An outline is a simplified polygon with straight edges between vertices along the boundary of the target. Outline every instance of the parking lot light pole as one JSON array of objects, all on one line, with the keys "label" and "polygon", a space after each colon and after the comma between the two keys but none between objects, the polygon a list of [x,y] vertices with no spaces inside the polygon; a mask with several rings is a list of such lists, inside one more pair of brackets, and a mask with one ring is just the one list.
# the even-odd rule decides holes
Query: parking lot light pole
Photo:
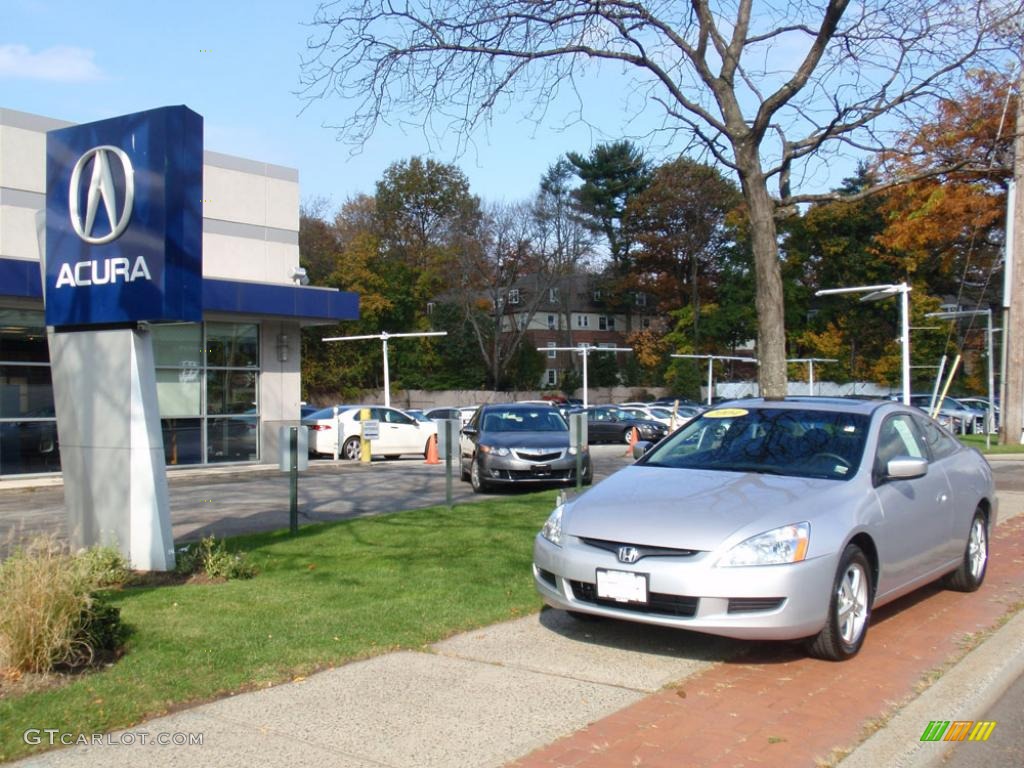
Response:
[{"label": "parking lot light pole", "polygon": [[561,351],[576,352],[582,355],[583,379],[583,407],[588,408],[588,356],[590,352],[633,352],[633,348],[607,347],[594,346],[587,344],[583,344],[573,347],[538,347],[536,351]]},{"label": "parking lot light pole", "polygon": [[900,338],[902,357],[902,400],[904,405],[910,405],[910,350],[909,317],[909,293],[912,289],[907,283],[903,282],[898,284],[891,284],[835,288],[818,290],[814,295],[819,296],[853,293],[867,293],[859,300],[864,301],[874,301],[883,299],[900,294],[901,334]]},{"label": "parking lot light pole", "polygon": [[388,340],[392,338],[409,337],[447,336],[447,331],[438,332],[400,333],[382,332],[378,334],[323,338],[322,341],[326,342],[375,339],[382,341],[384,389],[384,405],[390,408],[390,383],[388,353]]},{"label": "parking lot light pole", "polygon": [[795,363],[804,362],[809,364],[809,376],[808,391],[810,396],[814,396],[814,363],[817,362],[821,363],[836,362],[838,361],[835,359],[821,358],[795,358],[791,359],[787,359],[786,363]]},{"label": "parking lot light pole", "polygon": [[748,362],[758,364],[759,362],[757,358],[734,356],[692,354],[671,354],[670,358],[693,359],[708,359],[707,386],[707,405],[712,405],[713,385],[713,364],[715,360],[730,360]]},{"label": "parking lot light pole", "polygon": [[925,317],[941,319],[956,319],[962,317],[986,316],[986,344],[987,364],[988,404],[985,429],[987,449],[991,447],[990,431],[994,425],[994,381],[992,312],[990,308],[984,309],[947,311],[927,313]]}]

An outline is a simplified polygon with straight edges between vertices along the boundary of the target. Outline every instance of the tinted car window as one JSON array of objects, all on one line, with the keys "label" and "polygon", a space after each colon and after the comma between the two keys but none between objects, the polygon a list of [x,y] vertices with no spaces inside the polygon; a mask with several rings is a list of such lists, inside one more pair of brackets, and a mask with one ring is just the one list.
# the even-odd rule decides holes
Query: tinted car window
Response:
[{"label": "tinted car window", "polygon": [[770,408],[718,408],[702,414],[654,449],[641,461],[645,465],[726,471],[751,472],[844,480],[855,475],[863,456],[869,419],[866,415],[813,410]]},{"label": "tinted car window", "polygon": [[889,461],[898,456],[909,456],[913,458],[928,458],[924,442],[911,416],[907,414],[900,414],[886,419],[880,428],[877,447],[875,465],[876,471],[884,471],[885,467]]},{"label": "tinted car window", "polygon": [[933,460],[938,460],[946,457],[956,452],[960,446],[956,440],[945,432],[932,420],[915,416],[914,420],[918,427]]}]

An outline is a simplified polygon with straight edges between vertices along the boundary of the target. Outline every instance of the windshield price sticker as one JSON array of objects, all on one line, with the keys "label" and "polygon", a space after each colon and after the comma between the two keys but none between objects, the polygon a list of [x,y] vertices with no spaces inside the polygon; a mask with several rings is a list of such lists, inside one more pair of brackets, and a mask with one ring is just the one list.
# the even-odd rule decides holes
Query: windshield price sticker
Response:
[{"label": "windshield price sticker", "polygon": [[703,417],[716,419],[735,418],[742,417],[748,415],[749,411],[741,408],[725,408],[709,411],[703,414]]},{"label": "windshield price sticker", "polygon": [[647,574],[643,574],[621,571],[597,569],[596,576],[598,597],[624,603],[646,603],[648,599],[647,582]]}]

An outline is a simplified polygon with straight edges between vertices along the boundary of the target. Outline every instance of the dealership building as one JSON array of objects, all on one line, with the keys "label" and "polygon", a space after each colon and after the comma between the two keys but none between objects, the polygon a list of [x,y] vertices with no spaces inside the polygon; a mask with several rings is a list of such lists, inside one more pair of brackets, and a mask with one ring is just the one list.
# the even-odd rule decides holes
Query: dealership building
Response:
[{"label": "dealership building", "polygon": [[[359,302],[354,294],[302,285],[304,273],[299,269],[299,187],[297,170],[206,150],[203,155],[202,204],[202,322],[151,325],[164,453],[168,467],[246,462],[277,462],[278,427],[297,424],[300,407],[300,327],[357,318]],[[71,126],[66,121],[0,108],[0,478],[61,471],[49,348],[45,323],[36,214],[46,207],[47,131]],[[95,272],[92,276],[99,284],[104,275]],[[98,358],[88,364],[100,366],[105,362]]]}]

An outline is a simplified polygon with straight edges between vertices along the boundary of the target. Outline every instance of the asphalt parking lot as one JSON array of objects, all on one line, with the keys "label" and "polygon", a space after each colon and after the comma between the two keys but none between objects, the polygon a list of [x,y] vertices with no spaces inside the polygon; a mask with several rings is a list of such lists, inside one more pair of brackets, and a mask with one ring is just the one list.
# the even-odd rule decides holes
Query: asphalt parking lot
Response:
[{"label": "asphalt parking lot", "polygon": [[[175,541],[187,541],[210,535],[225,536],[279,529],[288,527],[289,484],[287,475],[275,468],[264,465],[212,470],[168,471],[171,522]],[[422,458],[410,457],[392,461],[379,460],[368,464],[349,461],[318,460],[310,463],[310,469],[299,476],[300,523],[335,521],[367,515],[444,504],[446,497],[445,465],[426,465]],[[64,489],[60,484],[5,488],[0,483],[0,546],[9,546],[12,537],[20,539],[36,534],[66,535]],[[623,445],[592,446],[596,482],[631,462]],[[467,502],[476,497],[468,483],[461,482],[455,465],[453,481],[453,502]],[[515,489],[484,494],[491,497],[521,492]],[[551,488],[553,501],[559,486],[548,485],[526,489]]]}]

